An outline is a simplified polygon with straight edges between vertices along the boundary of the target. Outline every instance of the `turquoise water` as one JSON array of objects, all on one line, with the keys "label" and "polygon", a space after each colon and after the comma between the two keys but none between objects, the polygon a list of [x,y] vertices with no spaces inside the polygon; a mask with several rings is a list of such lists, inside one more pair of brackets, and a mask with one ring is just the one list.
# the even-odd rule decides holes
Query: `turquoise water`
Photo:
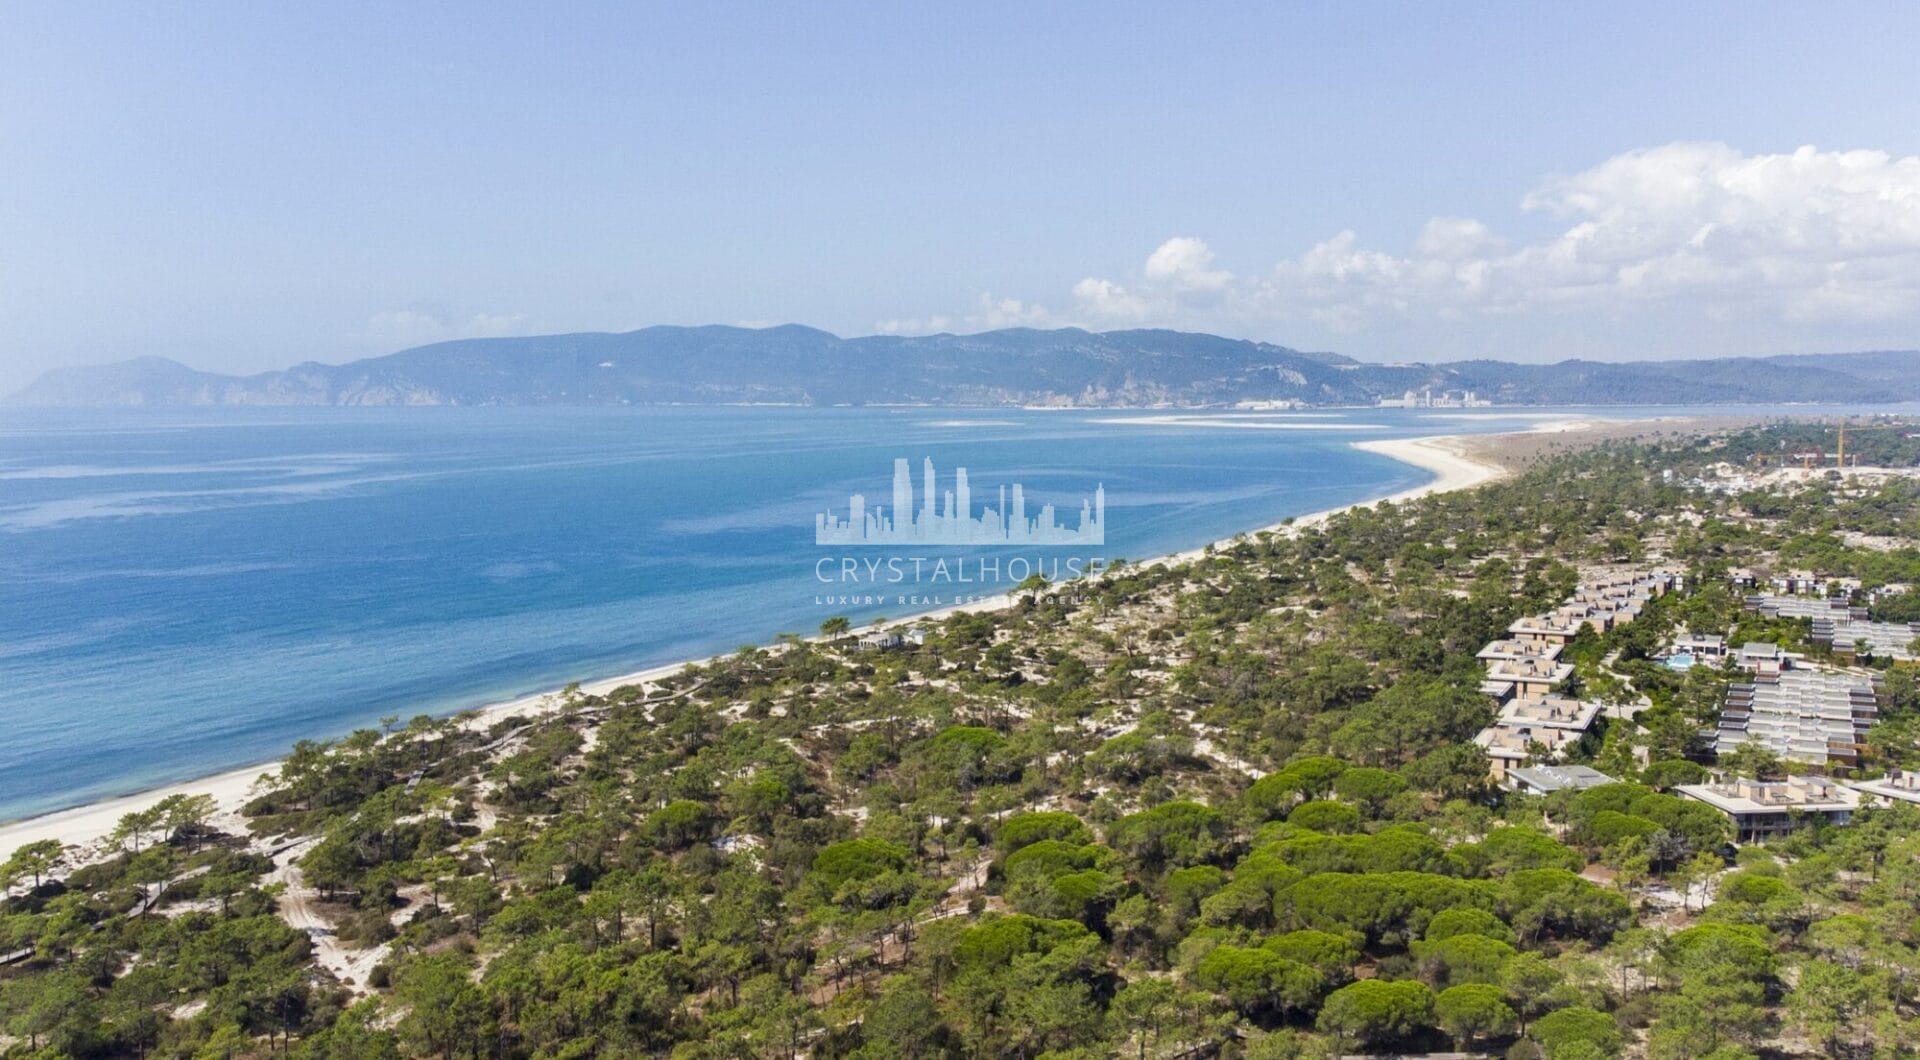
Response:
[{"label": "turquoise water", "polygon": [[[1257,418],[1302,429],[1256,430],[1141,422],[1142,416],[1074,412],[728,408],[165,411],[86,413],[0,412],[0,818],[18,817],[270,759],[301,738],[331,738],[390,714],[443,712],[815,629],[832,614],[903,616],[978,588],[930,581],[876,587],[819,581],[821,559],[908,557],[914,551],[815,547],[814,514],[830,509],[843,518],[851,492],[888,501],[894,458],[932,458],[947,484],[956,465],[969,468],[976,508],[1002,484],[1023,483],[1031,507],[1054,502],[1067,523],[1098,485],[1107,491],[1107,541],[1100,550],[925,550],[927,560],[1149,558],[1321,508],[1372,498],[1427,481],[1428,473],[1347,447],[1348,440],[1523,427],[1527,418],[1373,410]],[[878,603],[844,605],[842,595],[881,595]]]}]

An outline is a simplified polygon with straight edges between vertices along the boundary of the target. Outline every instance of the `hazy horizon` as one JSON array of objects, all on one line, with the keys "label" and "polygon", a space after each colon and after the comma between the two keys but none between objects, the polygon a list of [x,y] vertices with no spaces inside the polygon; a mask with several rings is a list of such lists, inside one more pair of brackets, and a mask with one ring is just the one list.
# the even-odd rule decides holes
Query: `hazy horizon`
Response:
[{"label": "hazy horizon", "polygon": [[206,371],[248,374],[310,361],[335,364],[451,338],[793,321],[845,336],[1068,326],[1199,331],[1382,362],[1616,360],[1904,349],[1920,346],[1920,94],[1899,43],[1920,36],[1920,8],[1626,5],[1602,9],[1222,6],[1200,20],[1181,10],[995,6],[950,10],[581,8],[560,21],[500,8],[18,7],[0,44],[0,357],[0,392],[19,390],[46,368],[160,355]]},{"label": "hazy horizon", "polygon": [[[293,368],[301,363],[337,365],[386,356],[440,343],[474,339],[543,337],[530,335],[494,336],[478,335],[436,340],[383,352],[331,360],[310,359],[300,362],[234,369],[212,369],[188,360],[156,354],[135,354],[113,361],[94,361],[48,366],[32,378],[56,368],[92,368],[146,358],[157,358],[174,362],[199,371],[243,377]],[[1728,357],[1820,356],[1859,353],[1912,352],[1906,348],[1865,347],[1858,349],[1756,351],[1751,353],[1725,354],[1700,353],[1691,357],[1587,358],[1572,356],[1544,361],[1510,360],[1514,363],[1551,363],[1569,360],[1597,360],[1624,363],[1665,359],[1700,360]],[[1164,330],[1265,343],[1286,347],[1284,342],[1176,328],[1159,328],[1152,325],[1141,325],[1137,328],[1086,328],[1072,324],[1041,326],[1016,324],[998,328],[985,328],[944,332],[962,338],[998,331],[1022,329],[1047,331],[1080,329],[1097,334],[1135,330]],[[672,328],[731,327],[749,330],[775,330],[786,327],[799,327],[827,333],[844,340],[874,337],[896,337],[890,333],[878,332],[848,335],[790,320],[782,323],[722,324],[669,324],[643,325],[618,332],[598,331],[577,331],[555,332],[550,335],[585,334],[618,334],[664,327]],[[1478,358],[1449,358],[1444,361],[1404,358],[1398,360],[1347,355],[1363,363],[1382,365],[1396,363],[1444,363]],[[1287,347],[1308,355],[1342,355],[1345,351]],[[944,333],[918,332],[908,337],[930,337]],[[1,399],[22,387],[1,390]],[[23,387],[34,380],[22,382]]]}]

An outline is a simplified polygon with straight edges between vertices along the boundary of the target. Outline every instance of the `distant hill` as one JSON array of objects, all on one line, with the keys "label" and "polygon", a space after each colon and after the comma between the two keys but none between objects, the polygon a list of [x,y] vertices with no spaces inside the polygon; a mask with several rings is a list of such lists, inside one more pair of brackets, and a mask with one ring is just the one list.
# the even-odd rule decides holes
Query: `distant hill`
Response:
[{"label": "distant hill", "polygon": [[434,344],[336,366],[311,363],[246,377],[200,372],[170,360],[148,357],[103,366],[56,369],[8,399],[8,404],[38,406],[373,405],[862,404],[1035,405],[1095,407],[1226,406],[1244,402],[1297,402],[1312,405],[1366,404],[1415,389],[1466,390],[1506,404],[1863,402],[1920,400],[1920,351],[1655,362],[1524,365],[1496,361],[1387,365],[1218,336],[1162,330],[1113,331],[1008,329],[972,335],[844,338],[792,324],[774,328],[656,327],[629,332],[463,340]]},{"label": "distant hill", "polygon": [[1570,360],[1548,365],[1526,365],[1487,360],[1436,365],[1432,371],[1444,374],[1447,389],[1471,389],[1502,404],[1661,404],[1897,402],[1920,399],[1920,350],[1619,363]]}]

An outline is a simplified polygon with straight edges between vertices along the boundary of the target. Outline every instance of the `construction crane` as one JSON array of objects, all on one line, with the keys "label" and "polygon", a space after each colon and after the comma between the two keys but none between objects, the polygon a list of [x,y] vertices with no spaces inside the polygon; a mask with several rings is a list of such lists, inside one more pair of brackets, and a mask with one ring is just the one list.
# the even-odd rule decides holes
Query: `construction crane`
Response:
[{"label": "construction crane", "polygon": [[[1846,440],[1850,422],[1845,418],[1841,418],[1837,425],[1837,444],[1835,453],[1831,454],[1834,458],[1836,468],[1847,466]],[[1905,429],[1896,424],[1855,426],[1852,428],[1856,434],[1866,431]],[[1854,456],[1854,466],[1858,466],[1858,452]],[[1821,454],[1823,463],[1827,454]]]}]

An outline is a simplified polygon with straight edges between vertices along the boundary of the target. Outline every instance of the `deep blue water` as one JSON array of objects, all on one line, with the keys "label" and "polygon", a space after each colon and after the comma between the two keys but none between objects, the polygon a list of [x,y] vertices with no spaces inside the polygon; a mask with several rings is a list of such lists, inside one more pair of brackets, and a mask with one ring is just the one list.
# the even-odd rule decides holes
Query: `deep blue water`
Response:
[{"label": "deep blue water", "polygon": [[[852,607],[819,598],[874,588],[818,582],[816,561],[851,551],[813,545],[814,512],[845,513],[849,493],[888,500],[894,457],[933,458],[944,480],[968,466],[977,508],[1001,484],[1024,483],[1031,510],[1052,501],[1070,524],[1097,484],[1107,489],[1108,541],[1102,550],[994,550],[1004,560],[1094,554],[1140,560],[1296,515],[1386,494],[1427,480],[1425,472],[1347,447],[1348,440],[1522,427],[1526,418],[1490,410],[1469,416],[1387,410],[1269,417],[1272,422],[1332,429],[1247,430],[1110,422],[1139,416],[1076,412],[729,408],[321,410],[0,414],[0,820],[267,760],[302,738],[330,738],[389,714],[443,712],[806,631],[833,614],[900,616],[974,589],[949,583],[883,585],[885,603]],[[960,557],[961,549],[932,548],[928,559]],[[909,555],[898,550],[852,550],[855,555]]]}]

